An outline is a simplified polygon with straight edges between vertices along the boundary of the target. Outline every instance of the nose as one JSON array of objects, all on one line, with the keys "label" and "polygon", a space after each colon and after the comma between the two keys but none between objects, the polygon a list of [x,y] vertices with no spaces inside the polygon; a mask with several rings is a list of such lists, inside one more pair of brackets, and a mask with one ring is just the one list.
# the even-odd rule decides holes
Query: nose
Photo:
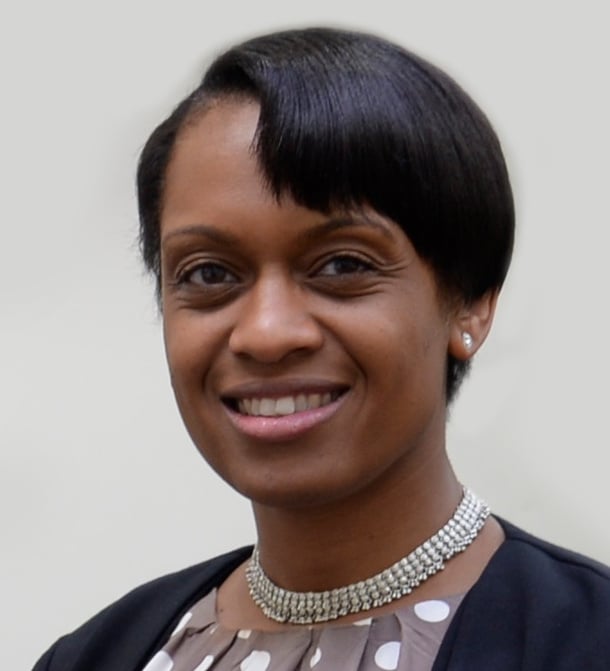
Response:
[{"label": "nose", "polygon": [[240,303],[240,310],[229,338],[229,348],[235,354],[244,355],[263,363],[275,363],[281,361],[292,353],[314,351],[322,346],[323,334],[321,326],[312,314],[304,290],[294,279],[279,272],[270,272],[258,277],[252,287],[248,289]]}]

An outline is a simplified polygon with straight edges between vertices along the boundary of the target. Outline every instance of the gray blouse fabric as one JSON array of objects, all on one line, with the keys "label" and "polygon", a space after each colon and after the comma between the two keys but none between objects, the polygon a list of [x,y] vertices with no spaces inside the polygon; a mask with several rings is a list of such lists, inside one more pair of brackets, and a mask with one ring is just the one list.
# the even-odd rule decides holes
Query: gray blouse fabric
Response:
[{"label": "gray blouse fabric", "polygon": [[440,600],[428,600],[399,608],[395,612],[349,624],[330,624],[315,627],[297,626],[293,629],[271,632],[227,629],[216,620],[216,590],[213,590],[190,609],[183,617],[165,645],[145,666],[144,671],[336,671],[430,671],[445,633],[464,595],[451,596]]}]

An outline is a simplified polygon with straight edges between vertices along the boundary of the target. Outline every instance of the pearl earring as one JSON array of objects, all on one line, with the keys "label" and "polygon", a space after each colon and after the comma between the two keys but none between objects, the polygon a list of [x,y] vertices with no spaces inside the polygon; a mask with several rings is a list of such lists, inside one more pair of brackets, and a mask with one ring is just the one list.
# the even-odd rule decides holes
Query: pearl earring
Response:
[{"label": "pearl earring", "polygon": [[465,348],[469,351],[472,349],[473,345],[473,339],[472,335],[468,332],[463,332],[462,336],[462,340]]}]

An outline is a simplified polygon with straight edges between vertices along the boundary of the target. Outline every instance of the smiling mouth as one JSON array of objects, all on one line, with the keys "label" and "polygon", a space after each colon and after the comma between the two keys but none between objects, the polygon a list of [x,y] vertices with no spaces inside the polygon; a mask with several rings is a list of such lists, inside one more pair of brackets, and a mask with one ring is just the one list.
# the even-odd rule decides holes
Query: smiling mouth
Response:
[{"label": "smiling mouth", "polygon": [[264,397],[259,397],[232,399],[224,400],[230,408],[242,415],[250,416],[277,417],[285,416],[317,409],[331,404],[343,394],[346,390],[335,390],[330,392],[318,393],[302,393],[294,395],[288,395],[276,398]]}]

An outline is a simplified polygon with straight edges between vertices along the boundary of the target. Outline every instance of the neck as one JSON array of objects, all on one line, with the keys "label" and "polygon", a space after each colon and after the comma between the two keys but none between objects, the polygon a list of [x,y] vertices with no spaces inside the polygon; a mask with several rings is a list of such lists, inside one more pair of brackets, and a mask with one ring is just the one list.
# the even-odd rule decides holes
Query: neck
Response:
[{"label": "neck", "polygon": [[351,496],[321,507],[291,508],[254,504],[261,564],[269,577],[277,584],[288,589],[300,591],[321,591],[367,578],[390,565],[419,545],[441,528],[452,515],[462,496],[462,489],[453,472],[443,449],[417,465],[410,464],[407,474],[399,467],[388,471],[384,478],[377,478],[372,486]]}]

